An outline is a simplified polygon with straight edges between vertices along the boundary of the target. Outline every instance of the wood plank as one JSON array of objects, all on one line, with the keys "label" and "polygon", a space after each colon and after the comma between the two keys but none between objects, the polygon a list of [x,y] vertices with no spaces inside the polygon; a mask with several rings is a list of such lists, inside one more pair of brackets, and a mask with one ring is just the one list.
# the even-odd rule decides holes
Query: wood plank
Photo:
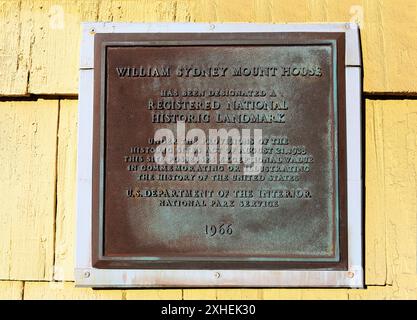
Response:
[{"label": "wood plank", "polygon": [[385,172],[383,152],[384,148],[384,141],[383,136],[384,132],[383,121],[383,108],[380,101],[373,101],[367,100],[365,110],[365,147],[366,151],[365,172],[365,234],[366,238],[365,249],[365,283],[368,285],[385,285],[387,281],[386,248],[386,216],[384,208],[384,176]]},{"label": "wood plank", "polygon": [[348,298],[348,289],[263,289],[263,299],[268,300],[299,300],[303,299],[308,300],[343,300]]},{"label": "wood plank", "polygon": [[54,280],[74,280],[75,239],[76,195],[76,176],[77,154],[77,120],[78,100],[60,100],[60,106],[58,136],[57,187],[56,235],[54,275]]},{"label": "wood plank", "polygon": [[416,241],[417,235],[417,147],[417,100],[411,100],[391,101],[387,100],[378,103],[383,115],[383,133],[384,147],[383,151],[384,165],[384,183],[383,198],[386,221],[388,282],[393,285],[396,297],[416,299],[417,295],[417,275],[416,271],[417,259],[417,245]]},{"label": "wood plank", "polygon": [[125,296],[126,300],[178,300],[182,299],[182,289],[140,289],[138,290],[125,290]]},{"label": "wood plank", "polygon": [[[417,235],[417,100],[383,100],[381,101],[367,101],[366,108],[366,236],[366,284],[371,285],[369,290],[355,292],[351,297],[364,299],[374,297],[412,299],[417,298],[417,275],[416,271],[417,259],[417,245],[415,240]],[[381,292],[381,287],[372,288],[373,284],[385,286],[386,290]]]},{"label": "wood plank", "polygon": [[[0,1],[0,28],[2,31],[0,35],[0,95],[23,95],[27,94],[28,81],[30,66],[31,44],[31,25],[28,19],[27,13],[22,7],[21,1],[6,1]],[[23,28],[23,23],[25,23]]]},{"label": "wood plank", "polygon": [[23,296],[23,282],[21,281],[0,281],[0,300],[21,300]]},{"label": "wood plank", "polygon": [[27,300],[114,300],[121,300],[123,297],[123,290],[96,290],[89,288],[75,288],[75,287],[73,282],[25,282],[24,293],[24,299]]},{"label": "wood plank", "polygon": [[394,291],[392,286],[369,286],[365,289],[353,289],[348,291],[349,299],[350,300],[392,300],[393,298],[393,293]]},{"label": "wood plank", "polygon": [[232,288],[234,289],[217,289],[216,295],[216,299],[221,300],[259,300],[263,298],[263,293],[262,289],[236,289]]},{"label": "wood plank", "polygon": [[1,36],[0,51],[5,59],[0,59],[0,70],[5,70],[0,75],[0,95],[19,95],[27,93],[46,94],[78,94],[78,73],[80,30],[80,21],[150,22],[256,22],[260,23],[317,22],[351,21],[360,23],[362,27],[361,31],[364,63],[364,88],[366,92],[393,93],[417,93],[417,82],[412,79],[417,78],[417,21],[415,17],[417,10],[417,2],[413,0],[403,0],[399,6],[397,0],[345,0],[337,1],[315,0],[234,0],[225,1],[203,0],[154,1],[150,0],[130,1],[102,0],[76,1],[58,0],[0,1],[0,25],[4,31]]},{"label": "wood plank", "polygon": [[215,289],[183,289],[183,299],[186,300],[216,300],[217,298],[217,290]]},{"label": "wood plank", "polygon": [[47,280],[52,278],[54,237],[55,195],[56,163],[56,142],[58,114],[58,101],[39,100],[23,102],[0,102],[0,164],[0,213],[0,279],[33,280]]}]

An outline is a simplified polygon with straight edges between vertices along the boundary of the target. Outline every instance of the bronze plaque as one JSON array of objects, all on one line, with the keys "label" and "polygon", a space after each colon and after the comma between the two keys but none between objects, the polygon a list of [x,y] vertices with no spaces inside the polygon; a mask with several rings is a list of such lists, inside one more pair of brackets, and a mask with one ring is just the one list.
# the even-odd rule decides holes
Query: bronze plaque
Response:
[{"label": "bronze plaque", "polygon": [[[214,33],[207,34],[95,34],[93,184],[93,266],[98,268],[217,269],[314,269],[347,270],[346,203],[344,33],[338,33]],[[232,160],[232,146],[240,148],[240,158]],[[221,157],[221,141],[226,149],[226,157]],[[255,139],[255,131],[262,134],[260,140]],[[158,141],[157,132],[166,134]],[[262,150],[256,154],[256,141]],[[228,139],[233,134],[242,140]],[[206,149],[195,148],[197,142]]]}]

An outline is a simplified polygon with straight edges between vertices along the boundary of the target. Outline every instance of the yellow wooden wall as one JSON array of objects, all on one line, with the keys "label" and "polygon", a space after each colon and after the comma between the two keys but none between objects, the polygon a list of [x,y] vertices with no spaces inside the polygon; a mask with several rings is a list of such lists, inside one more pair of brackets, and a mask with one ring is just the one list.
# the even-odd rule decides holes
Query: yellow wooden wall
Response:
[{"label": "yellow wooden wall", "polygon": [[[20,0],[0,1],[0,299],[163,299],[167,298],[190,299],[312,299],[417,299],[417,5],[415,0],[179,0],[108,1]],[[80,21],[171,22],[252,22],[275,23],[300,22],[360,22],[364,65],[366,158],[365,267],[367,288],[362,290],[332,289],[191,289],[143,290],[98,290],[74,288],[73,280],[75,229],[75,203],[78,71],[80,28]]]}]

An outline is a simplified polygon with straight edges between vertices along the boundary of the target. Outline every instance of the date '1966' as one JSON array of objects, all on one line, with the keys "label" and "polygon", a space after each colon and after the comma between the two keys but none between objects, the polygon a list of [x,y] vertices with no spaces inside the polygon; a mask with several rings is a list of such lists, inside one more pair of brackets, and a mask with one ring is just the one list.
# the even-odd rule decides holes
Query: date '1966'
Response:
[{"label": "date '1966'", "polygon": [[205,225],[205,234],[211,237],[215,236],[232,235],[233,233],[233,231],[232,224],[227,224],[221,223],[223,224],[215,225]]}]

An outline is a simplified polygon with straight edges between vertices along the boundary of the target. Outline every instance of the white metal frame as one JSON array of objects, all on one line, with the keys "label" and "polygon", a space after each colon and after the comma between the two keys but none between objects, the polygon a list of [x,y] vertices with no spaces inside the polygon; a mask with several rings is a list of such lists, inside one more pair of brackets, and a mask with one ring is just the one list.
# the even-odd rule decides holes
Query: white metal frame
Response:
[{"label": "white metal frame", "polygon": [[[83,287],[341,287],[362,288],[364,284],[364,276],[362,262],[362,196],[363,198],[361,131],[361,58],[358,25],[350,23],[320,24],[290,24],[280,25],[274,24],[226,23],[222,24],[196,23],[83,23],[80,66],[78,136],[77,195],[77,235],[75,276],[76,286]],[[346,37],[346,54],[345,58],[346,88],[347,179],[348,237],[348,271],[311,270],[157,270],[117,269],[98,269],[92,267],[91,231],[92,227],[92,175],[93,107],[94,33],[197,33],[258,32],[344,32]]]}]

